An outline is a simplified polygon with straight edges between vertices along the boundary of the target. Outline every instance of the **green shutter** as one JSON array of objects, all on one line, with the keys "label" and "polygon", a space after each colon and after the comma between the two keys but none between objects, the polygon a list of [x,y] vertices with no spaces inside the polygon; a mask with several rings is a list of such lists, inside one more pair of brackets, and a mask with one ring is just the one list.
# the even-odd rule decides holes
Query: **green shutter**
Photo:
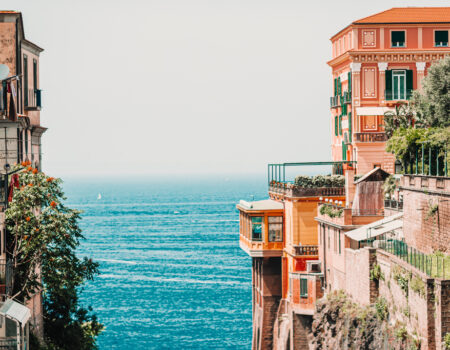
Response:
[{"label": "green shutter", "polygon": [[343,140],[342,143],[342,160],[345,161],[346,159],[346,146]]},{"label": "green shutter", "polygon": [[340,115],[339,118],[339,135],[342,135],[342,115]]},{"label": "green shutter", "polygon": [[411,70],[406,70],[406,85],[407,99],[409,99],[409,96],[411,92],[413,89],[413,71]]},{"label": "green shutter", "polygon": [[352,88],[351,82],[351,78],[352,74],[350,70],[348,73],[348,91],[351,92],[351,86]]},{"label": "green shutter", "polygon": [[337,78],[335,78],[334,81],[334,96],[338,95],[337,94]]},{"label": "green shutter", "polygon": [[392,71],[390,70],[386,70],[385,73],[385,99],[388,100],[392,100]]},{"label": "green shutter", "polygon": [[348,114],[348,123],[349,137],[349,141],[351,144],[352,140],[352,114],[350,111]]},{"label": "green shutter", "polygon": [[300,296],[303,297],[308,297],[308,280],[303,278],[301,278],[300,281]]},{"label": "green shutter", "polygon": [[338,116],[335,116],[335,136],[338,136]]},{"label": "green shutter", "polygon": [[338,95],[341,95],[341,81],[339,76],[337,80],[338,88]]}]

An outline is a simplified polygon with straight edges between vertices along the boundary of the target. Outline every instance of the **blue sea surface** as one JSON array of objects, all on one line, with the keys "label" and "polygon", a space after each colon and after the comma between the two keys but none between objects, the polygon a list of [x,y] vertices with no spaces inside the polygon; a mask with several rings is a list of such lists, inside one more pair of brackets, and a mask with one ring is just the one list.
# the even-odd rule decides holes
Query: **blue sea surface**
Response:
[{"label": "blue sea surface", "polygon": [[[98,339],[99,349],[249,349],[251,345],[252,317],[251,292],[251,260],[239,247],[239,218],[235,205],[241,199],[263,199],[268,195],[264,178],[219,178],[159,178],[140,179],[130,178],[103,180],[66,179],[64,187],[70,206],[84,211],[81,225],[86,239],[79,248],[79,256],[89,256],[100,263],[100,275],[93,281],[87,283],[81,298],[84,305],[91,305],[106,328]],[[97,200],[99,192],[103,198]]]}]

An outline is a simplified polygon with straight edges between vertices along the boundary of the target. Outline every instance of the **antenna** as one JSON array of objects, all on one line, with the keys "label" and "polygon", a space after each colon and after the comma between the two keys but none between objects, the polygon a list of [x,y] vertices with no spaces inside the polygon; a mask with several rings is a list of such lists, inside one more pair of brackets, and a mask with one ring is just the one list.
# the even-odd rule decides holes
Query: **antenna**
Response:
[{"label": "antenna", "polygon": [[9,73],[9,68],[8,66],[4,64],[0,64],[0,80],[3,80],[8,77]]}]

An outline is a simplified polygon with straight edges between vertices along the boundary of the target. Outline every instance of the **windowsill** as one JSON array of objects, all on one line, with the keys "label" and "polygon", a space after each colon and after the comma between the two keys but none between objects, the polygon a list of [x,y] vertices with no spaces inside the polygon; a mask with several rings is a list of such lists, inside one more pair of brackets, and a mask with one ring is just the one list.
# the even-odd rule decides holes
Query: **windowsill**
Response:
[{"label": "windowsill", "polygon": [[437,48],[448,48],[449,47],[448,43],[447,45],[436,45],[435,43],[434,47]]}]

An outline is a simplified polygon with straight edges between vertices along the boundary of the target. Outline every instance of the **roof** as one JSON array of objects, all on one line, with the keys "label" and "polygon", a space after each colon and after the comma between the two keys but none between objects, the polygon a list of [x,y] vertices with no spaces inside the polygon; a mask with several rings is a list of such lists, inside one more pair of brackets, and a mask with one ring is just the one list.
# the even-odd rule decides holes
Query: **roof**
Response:
[{"label": "roof", "polygon": [[402,7],[397,8],[393,8],[358,20],[352,23],[355,24],[400,23],[450,23],[450,7]]},{"label": "roof", "polygon": [[265,200],[263,200],[259,201],[249,202],[243,200],[239,201],[241,202],[237,205],[244,210],[249,211],[253,211],[274,210],[283,210],[284,206],[283,207],[283,203],[269,199]]},{"label": "roof", "polygon": [[370,224],[366,225],[354,230],[346,232],[345,235],[354,240],[360,241],[372,238],[377,236],[403,227],[403,213],[398,213],[400,214],[393,215],[374,222]]},{"label": "roof", "polygon": [[18,11],[8,10],[2,10],[1,9],[0,14],[16,14],[20,13]]},{"label": "roof", "polygon": [[30,309],[23,305],[11,299],[7,299],[4,303],[0,308],[0,315],[4,315],[8,318],[15,320],[21,323],[22,327],[27,323],[31,316]]},{"label": "roof", "polygon": [[357,180],[355,183],[356,184],[366,181],[384,181],[390,174],[379,167],[375,167],[377,168],[374,168],[370,171]]}]

